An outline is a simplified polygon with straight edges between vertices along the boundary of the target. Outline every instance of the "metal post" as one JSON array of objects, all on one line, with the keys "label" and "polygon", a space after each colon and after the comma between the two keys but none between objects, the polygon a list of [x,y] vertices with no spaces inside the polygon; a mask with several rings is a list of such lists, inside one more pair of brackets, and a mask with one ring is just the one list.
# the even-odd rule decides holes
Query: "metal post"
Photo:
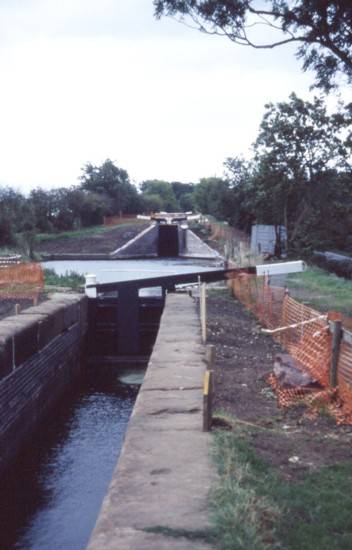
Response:
[{"label": "metal post", "polygon": [[85,293],[88,298],[95,298],[97,297],[97,293],[96,288],[87,288],[88,285],[95,285],[97,282],[96,275],[94,274],[86,274],[85,277]]},{"label": "metal post", "polygon": [[17,303],[16,305],[15,303],[15,315],[18,315],[20,313],[21,309],[21,305]]},{"label": "metal post", "polygon": [[340,347],[342,336],[342,324],[341,320],[336,320],[331,323],[332,343],[331,365],[330,370],[330,383],[331,387],[336,387],[338,382],[338,364],[340,351]]}]

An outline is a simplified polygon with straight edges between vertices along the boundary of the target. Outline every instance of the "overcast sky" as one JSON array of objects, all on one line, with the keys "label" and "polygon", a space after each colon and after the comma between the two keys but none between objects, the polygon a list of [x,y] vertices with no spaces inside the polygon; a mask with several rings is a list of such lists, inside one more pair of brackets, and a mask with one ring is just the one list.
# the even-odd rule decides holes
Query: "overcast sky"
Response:
[{"label": "overcast sky", "polygon": [[87,162],[98,164],[110,158],[127,171],[134,182],[154,178],[188,182],[223,173],[223,162],[227,156],[248,155],[250,146],[255,139],[266,101],[286,100],[291,91],[307,99],[313,76],[302,73],[291,48],[258,52],[234,45],[227,39],[202,34],[170,19],[154,20],[152,0],[0,0],[0,185],[11,185],[25,192],[36,186],[49,188],[76,184],[83,165]]}]

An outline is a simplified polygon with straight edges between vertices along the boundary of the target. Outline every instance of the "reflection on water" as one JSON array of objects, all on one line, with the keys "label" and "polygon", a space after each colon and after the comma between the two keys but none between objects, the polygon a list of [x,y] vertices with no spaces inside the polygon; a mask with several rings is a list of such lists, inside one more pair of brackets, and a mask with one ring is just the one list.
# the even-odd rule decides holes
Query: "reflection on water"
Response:
[{"label": "reflection on water", "polygon": [[[1,549],[44,550],[77,550],[85,548],[94,525],[120,451],[127,424],[138,390],[138,385],[127,385],[120,382],[116,371],[106,375],[106,368],[103,376],[91,375],[83,384],[63,400],[38,431],[6,476],[0,483],[1,498],[0,507],[0,517]],[[123,370],[127,377],[129,371]]]}]

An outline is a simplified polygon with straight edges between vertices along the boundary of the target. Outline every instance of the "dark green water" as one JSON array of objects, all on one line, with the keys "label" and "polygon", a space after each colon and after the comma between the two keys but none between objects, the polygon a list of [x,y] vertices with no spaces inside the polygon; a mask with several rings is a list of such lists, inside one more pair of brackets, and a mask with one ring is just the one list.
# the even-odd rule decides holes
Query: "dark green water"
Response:
[{"label": "dark green water", "polygon": [[36,550],[79,550],[85,548],[94,525],[119,455],[127,425],[139,387],[119,382],[116,370],[100,376],[93,372],[78,384],[48,416],[7,474],[0,482],[0,546],[1,550],[9,549]]}]

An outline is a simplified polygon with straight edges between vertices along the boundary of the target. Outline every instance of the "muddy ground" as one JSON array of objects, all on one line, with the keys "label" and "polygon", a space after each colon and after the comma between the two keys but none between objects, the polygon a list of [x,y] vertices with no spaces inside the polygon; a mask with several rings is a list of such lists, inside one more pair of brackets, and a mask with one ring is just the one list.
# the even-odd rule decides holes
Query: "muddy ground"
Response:
[{"label": "muddy ground", "polygon": [[[124,245],[129,240],[133,238],[140,232],[149,226],[149,223],[133,219],[133,223],[129,222],[106,230],[97,234],[65,237],[61,237],[53,239],[44,240],[36,244],[34,250],[38,255],[45,254],[85,253],[109,253]],[[33,305],[33,299],[11,298],[0,294],[0,320],[15,313],[15,305],[19,303],[21,310],[28,308]],[[41,293],[38,299],[39,303],[48,298],[45,293]]]},{"label": "muddy ground", "polygon": [[135,237],[142,230],[149,226],[149,224],[141,221],[136,220],[133,224],[124,224],[94,235],[86,235],[71,237],[66,237],[44,240],[35,246],[35,252],[42,254],[51,254],[80,253],[84,254],[91,253],[109,253],[124,245],[129,240]]},{"label": "muddy ground", "polygon": [[267,382],[267,377],[272,370],[274,357],[281,349],[270,337],[261,332],[261,328],[252,314],[230,295],[229,289],[222,290],[210,290],[208,300],[208,343],[214,345],[216,350],[215,373],[215,410],[231,414],[237,421],[237,428],[244,430],[252,442],[259,455],[272,466],[286,479],[293,479],[305,473],[352,458],[352,426],[339,426],[326,414],[320,414],[316,420],[308,420],[304,415],[306,409],[302,406],[296,408],[278,409],[276,398]]}]

